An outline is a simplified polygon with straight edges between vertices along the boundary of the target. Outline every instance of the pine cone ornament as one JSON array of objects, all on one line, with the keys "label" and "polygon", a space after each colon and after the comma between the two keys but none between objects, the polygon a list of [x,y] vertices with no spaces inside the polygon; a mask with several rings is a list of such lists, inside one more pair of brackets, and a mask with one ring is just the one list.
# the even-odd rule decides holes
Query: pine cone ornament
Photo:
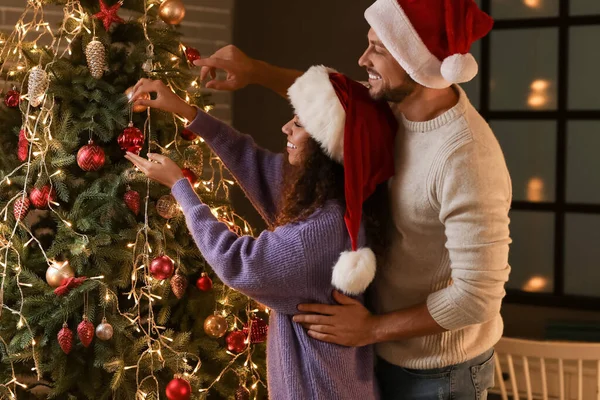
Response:
[{"label": "pine cone ornament", "polygon": [[140,209],[140,203],[141,199],[140,194],[136,191],[132,190],[128,190],[124,195],[124,201],[129,210],[131,210],[136,216],[139,215]]},{"label": "pine cone ornament", "polygon": [[79,339],[86,349],[91,343],[93,339],[95,330],[94,325],[88,321],[87,316],[84,316],[82,322],[78,326],[77,331]]},{"label": "pine cone ornament", "polygon": [[250,392],[246,387],[242,386],[239,386],[235,393],[235,400],[249,400],[250,398]]},{"label": "pine cone ornament", "polygon": [[184,154],[185,160],[184,167],[194,172],[197,177],[201,177],[203,174],[203,151],[201,147],[197,145],[190,145],[184,150]]},{"label": "pine cone ornament", "polygon": [[179,299],[183,298],[187,289],[188,283],[188,282],[187,278],[183,275],[176,273],[172,278],[170,282],[171,287],[173,292],[175,296]]},{"label": "pine cone ornament", "polygon": [[57,336],[58,341],[61,348],[65,354],[69,354],[72,348],[73,342],[73,332],[69,329],[67,324],[64,323],[62,328],[59,332]]},{"label": "pine cone ornament", "polygon": [[23,162],[28,159],[29,147],[29,143],[27,139],[25,130],[21,130],[19,134],[18,149],[18,157],[19,161]]},{"label": "pine cone ornament", "polygon": [[252,344],[263,343],[266,341],[268,332],[268,325],[263,319],[255,317],[251,320],[249,324],[245,324],[243,330],[244,334],[248,335],[250,332],[250,341]]},{"label": "pine cone ornament", "polygon": [[29,198],[25,197],[27,198],[20,198],[15,201],[13,209],[13,213],[15,217],[16,220],[19,221],[24,219],[28,213],[30,208],[30,202]]},{"label": "pine cone ornament", "polygon": [[45,70],[38,66],[36,66],[31,69],[28,84],[28,92],[30,104],[34,107],[38,107],[42,103],[49,84],[48,76]]},{"label": "pine cone ornament", "polygon": [[87,45],[85,51],[88,67],[92,76],[97,79],[101,79],[107,66],[106,63],[106,53],[104,45],[98,40],[94,39]]}]

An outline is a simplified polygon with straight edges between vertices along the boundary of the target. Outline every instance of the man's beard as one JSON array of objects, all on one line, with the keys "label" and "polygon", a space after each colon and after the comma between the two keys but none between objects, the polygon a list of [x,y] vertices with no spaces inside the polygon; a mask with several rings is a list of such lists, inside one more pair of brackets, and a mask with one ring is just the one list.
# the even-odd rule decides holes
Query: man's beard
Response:
[{"label": "man's beard", "polygon": [[391,103],[401,103],[415,91],[418,85],[415,81],[409,78],[409,81],[396,88],[384,88],[375,93],[374,93],[372,87],[370,92],[371,96],[374,100],[384,100]]}]

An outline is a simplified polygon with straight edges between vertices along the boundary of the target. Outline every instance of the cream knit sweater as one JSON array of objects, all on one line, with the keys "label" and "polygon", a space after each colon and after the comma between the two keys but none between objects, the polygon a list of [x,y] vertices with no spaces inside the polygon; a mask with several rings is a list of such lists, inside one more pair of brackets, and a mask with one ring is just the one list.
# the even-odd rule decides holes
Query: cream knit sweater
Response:
[{"label": "cream knit sweater", "polygon": [[493,347],[502,335],[503,323],[499,312],[510,270],[508,263],[509,243],[509,210],[512,196],[510,179],[502,151],[491,129],[470,103],[462,89],[455,87],[461,97],[457,105],[434,120],[416,123],[401,117],[404,126],[400,129],[396,147],[396,174],[390,183],[394,226],[390,251],[380,264],[374,288],[375,307],[378,313],[392,312],[426,302],[430,313],[440,326],[449,330],[443,334],[378,344],[377,354],[389,362],[406,368],[423,369],[438,368],[463,362],[478,356]]}]

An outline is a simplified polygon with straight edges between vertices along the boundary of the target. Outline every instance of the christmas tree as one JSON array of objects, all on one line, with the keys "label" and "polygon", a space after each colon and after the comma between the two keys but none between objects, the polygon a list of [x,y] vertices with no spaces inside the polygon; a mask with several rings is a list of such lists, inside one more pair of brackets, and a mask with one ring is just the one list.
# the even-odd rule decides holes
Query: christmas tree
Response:
[{"label": "christmas tree", "polygon": [[[215,215],[240,234],[252,234],[251,228],[228,206],[228,189],[234,184],[220,162],[200,140],[184,128],[186,121],[160,111],[132,108],[126,93],[141,78],[161,79],[179,95],[209,112],[211,106],[191,62],[200,56],[197,51],[182,44],[176,26],[186,13],[180,0],[137,0],[112,4],[94,0],[52,2],[65,7],[62,25],[54,28],[44,20],[44,0],[30,0],[13,32],[0,37],[0,78],[3,82],[0,122],[0,398],[113,399],[144,399],[263,398],[265,322],[268,310],[220,283],[195,247],[180,210],[166,188],[150,182],[123,157],[125,150],[137,153],[160,152],[177,161]],[[137,15],[126,21],[119,16],[121,5]]]}]

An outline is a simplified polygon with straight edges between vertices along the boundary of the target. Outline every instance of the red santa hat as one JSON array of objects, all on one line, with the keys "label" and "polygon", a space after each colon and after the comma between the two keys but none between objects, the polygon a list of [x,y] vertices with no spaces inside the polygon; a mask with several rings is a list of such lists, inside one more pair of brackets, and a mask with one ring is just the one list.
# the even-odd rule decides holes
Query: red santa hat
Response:
[{"label": "red santa hat", "polygon": [[421,85],[432,88],[443,89],[453,84],[468,82],[476,76],[478,71],[478,64],[469,52],[472,44],[489,33],[493,25],[493,19],[478,8],[474,0],[378,0],[364,12],[366,19],[385,46],[408,74]]},{"label": "red santa hat", "polygon": [[358,238],[362,217],[362,205],[374,192],[377,186],[392,177],[394,173],[394,142],[398,124],[396,119],[386,102],[372,100],[366,87],[335,71],[322,66],[313,66],[291,86],[288,92],[291,102],[300,121],[307,131],[331,158],[344,165],[346,210],[345,223],[350,236],[352,249],[342,253],[333,270],[332,284],[338,289],[348,294],[355,295],[364,292],[374,278],[376,267],[376,257],[370,248],[358,248]]}]

